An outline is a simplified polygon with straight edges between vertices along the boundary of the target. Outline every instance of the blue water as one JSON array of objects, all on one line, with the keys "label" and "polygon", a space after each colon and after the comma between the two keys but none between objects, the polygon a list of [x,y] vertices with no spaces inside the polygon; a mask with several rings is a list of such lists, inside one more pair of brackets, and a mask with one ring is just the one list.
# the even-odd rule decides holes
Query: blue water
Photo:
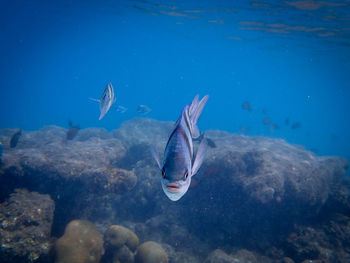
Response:
[{"label": "blue water", "polygon": [[[200,130],[221,129],[233,132],[249,131],[248,135],[262,135],[285,139],[289,142],[303,145],[321,155],[338,155],[350,158],[350,73],[350,1],[344,1],[263,1],[101,1],[3,1],[0,10],[0,128],[19,127],[25,130],[34,130],[50,124],[68,127],[68,120],[81,127],[103,127],[109,130],[115,129],[124,121],[140,115],[136,110],[138,105],[145,104],[153,110],[145,116],[161,120],[176,120],[185,104],[189,103],[197,92],[201,95],[209,94],[210,98],[199,122]],[[129,110],[123,114],[113,109],[99,122],[99,106],[88,97],[99,98],[107,82],[112,82],[116,90],[117,102],[115,106],[122,105]],[[280,130],[272,129],[262,121],[268,116],[273,124],[280,125]],[[293,130],[284,123],[288,117],[291,123],[300,122],[302,127]],[[247,100],[251,105],[252,112],[242,109],[241,104]],[[267,109],[268,114],[263,114],[262,109]]]}]

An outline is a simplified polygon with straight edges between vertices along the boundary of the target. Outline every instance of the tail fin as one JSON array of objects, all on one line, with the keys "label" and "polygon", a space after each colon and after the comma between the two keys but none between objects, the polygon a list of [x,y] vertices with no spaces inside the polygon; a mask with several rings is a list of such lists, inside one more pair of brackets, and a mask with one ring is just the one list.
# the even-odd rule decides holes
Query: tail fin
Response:
[{"label": "tail fin", "polygon": [[204,96],[201,101],[198,102],[198,99],[199,95],[196,95],[189,107],[188,112],[191,125],[191,128],[192,138],[198,138],[200,135],[200,133],[196,124],[206,103],[209,98],[209,95]]}]

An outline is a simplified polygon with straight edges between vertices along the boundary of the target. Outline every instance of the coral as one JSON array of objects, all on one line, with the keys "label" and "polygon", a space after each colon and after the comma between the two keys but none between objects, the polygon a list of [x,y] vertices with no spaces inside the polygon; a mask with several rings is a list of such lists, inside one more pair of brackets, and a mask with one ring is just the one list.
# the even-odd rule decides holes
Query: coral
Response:
[{"label": "coral", "polygon": [[155,263],[153,262],[162,263],[168,263],[168,257],[166,253],[160,244],[157,243],[152,241],[149,241],[142,244],[138,247],[137,252],[135,258],[135,263]]},{"label": "coral", "polygon": [[44,195],[34,192],[29,192],[24,189],[16,189],[15,193],[11,194],[10,199],[0,205],[0,241],[1,245],[0,250],[0,262],[31,262],[36,261],[39,257],[42,258],[47,256],[50,248],[50,235],[55,207],[53,200],[48,195]]},{"label": "coral", "polygon": [[63,236],[57,240],[55,246],[56,258],[55,263],[65,263],[69,262],[80,263],[97,263],[100,261],[103,249],[103,242],[101,233],[97,229],[91,222],[84,220],[73,220],[67,225]]},{"label": "coral", "polygon": [[134,232],[127,228],[119,225],[112,225],[105,231],[104,236],[104,243],[106,251],[106,255],[104,257],[106,261],[110,261],[112,258],[112,262],[128,263],[132,263],[134,260],[134,253],[138,245],[139,241],[138,237]]}]

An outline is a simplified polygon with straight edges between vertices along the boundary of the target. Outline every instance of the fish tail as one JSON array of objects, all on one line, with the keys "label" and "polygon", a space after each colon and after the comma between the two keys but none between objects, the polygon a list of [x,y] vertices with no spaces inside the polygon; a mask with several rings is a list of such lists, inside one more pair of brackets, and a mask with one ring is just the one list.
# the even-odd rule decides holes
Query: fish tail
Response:
[{"label": "fish tail", "polygon": [[189,118],[191,125],[191,130],[192,136],[193,138],[197,138],[201,135],[200,134],[199,130],[196,124],[206,103],[209,98],[209,95],[204,96],[198,103],[198,96],[197,94],[189,106],[188,111]]}]

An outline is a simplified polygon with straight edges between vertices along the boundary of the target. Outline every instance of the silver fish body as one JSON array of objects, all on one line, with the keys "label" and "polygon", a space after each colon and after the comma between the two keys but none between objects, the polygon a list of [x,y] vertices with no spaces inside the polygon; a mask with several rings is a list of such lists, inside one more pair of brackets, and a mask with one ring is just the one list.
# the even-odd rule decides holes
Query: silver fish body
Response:
[{"label": "silver fish body", "polygon": [[112,105],[115,101],[116,100],[115,97],[114,89],[111,83],[108,83],[103,92],[100,101],[99,99],[100,105],[100,112],[99,120],[101,120],[109,110]]},{"label": "silver fish body", "polygon": [[205,104],[209,97],[208,95],[204,96],[202,100],[198,102],[198,94],[190,104],[185,106],[180,116],[175,125],[175,127],[168,140],[164,153],[163,162],[161,163],[158,155],[153,150],[153,155],[162,173],[162,177],[161,182],[163,190],[169,199],[173,201],[179,200],[187,191],[190,185],[192,176],[196,174],[202,163],[205,155],[206,147],[206,140],[202,139],[197,151],[195,158],[194,159],[193,144],[192,139],[196,139],[201,135],[196,124]]}]

